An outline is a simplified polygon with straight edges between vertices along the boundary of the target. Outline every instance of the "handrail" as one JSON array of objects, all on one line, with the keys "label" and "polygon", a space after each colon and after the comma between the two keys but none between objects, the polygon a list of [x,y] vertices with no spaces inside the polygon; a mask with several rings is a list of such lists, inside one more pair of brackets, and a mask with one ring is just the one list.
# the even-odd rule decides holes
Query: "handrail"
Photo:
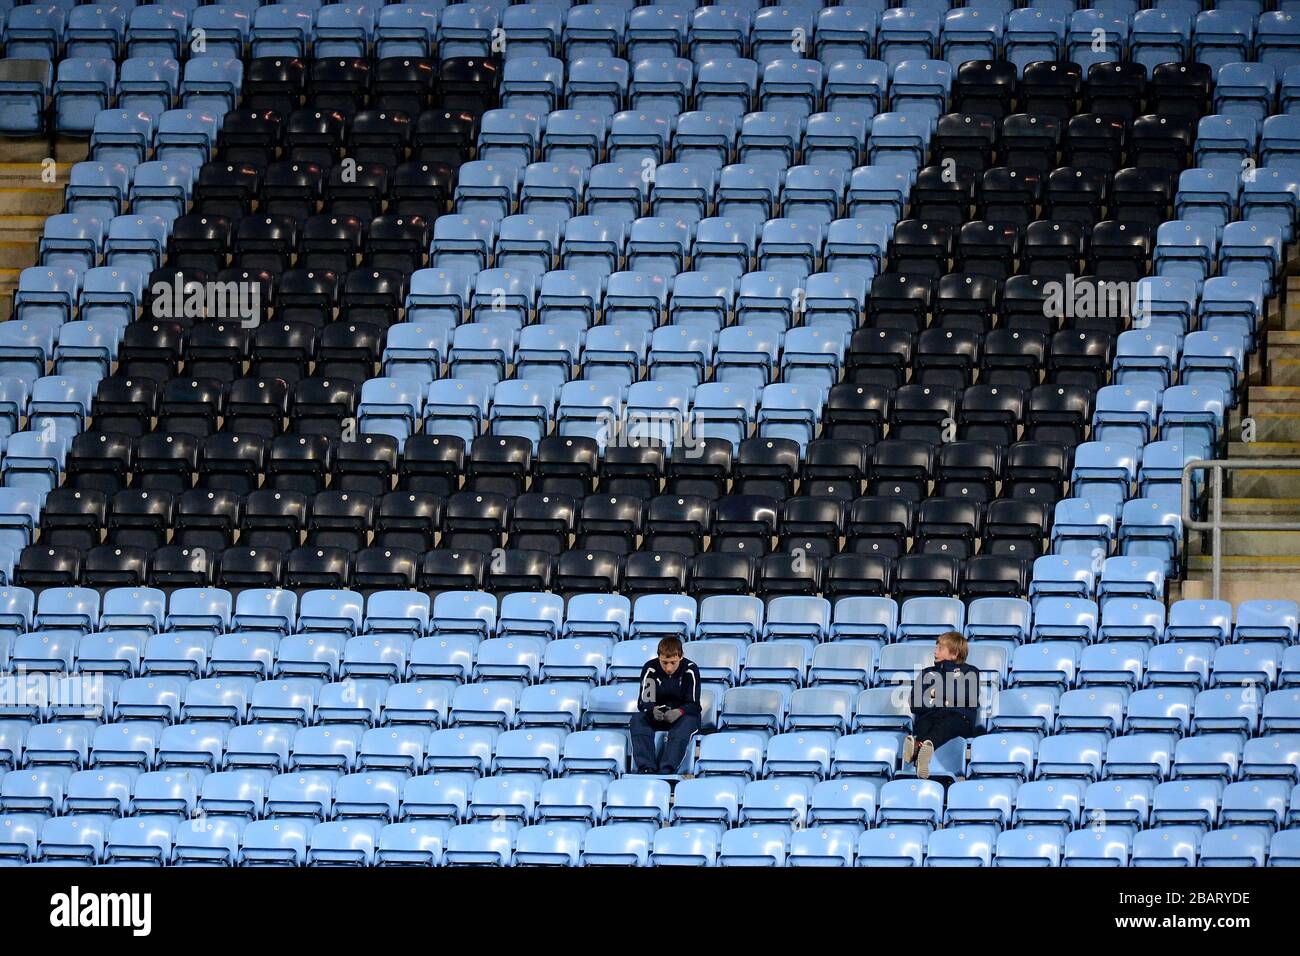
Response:
[{"label": "handrail", "polygon": [[[1181,482],[1181,518],[1185,536],[1188,531],[1209,531],[1211,538],[1212,598],[1217,601],[1220,597],[1222,569],[1222,532],[1258,530],[1277,531],[1300,531],[1300,522],[1222,520],[1223,476],[1225,470],[1249,469],[1254,470],[1300,470],[1300,458],[1231,458],[1227,459],[1201,459],[1190,461],[1184,465]],[[1196,519],[1192,513],[1192,500],[1193,474],[1199,471],[1211,471],[1211,482],[1208,519]]]}]

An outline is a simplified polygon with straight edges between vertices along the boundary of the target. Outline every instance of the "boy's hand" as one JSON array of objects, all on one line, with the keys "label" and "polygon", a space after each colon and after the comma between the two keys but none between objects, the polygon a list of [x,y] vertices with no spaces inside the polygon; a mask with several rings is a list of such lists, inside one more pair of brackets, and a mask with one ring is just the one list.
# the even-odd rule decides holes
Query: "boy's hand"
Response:
[{"label": "boy's hand", "polygon": [[684,709],[676,709],[666,710],[665,715],[663,719],[670,723],[675,723],[684,713]]},{"label": "boy's hand", "polygon": [[658,705],[653,708],[652,713],[653,718],[657,721],[664,722],[669,719],[666,716],[668,709],[665,705]]}]

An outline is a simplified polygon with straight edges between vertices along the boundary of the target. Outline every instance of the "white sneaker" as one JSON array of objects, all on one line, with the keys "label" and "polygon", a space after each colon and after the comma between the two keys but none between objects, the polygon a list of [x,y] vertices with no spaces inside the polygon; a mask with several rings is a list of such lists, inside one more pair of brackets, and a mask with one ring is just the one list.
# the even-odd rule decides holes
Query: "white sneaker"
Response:
[{"label": "white sneaker", "polygon": [[920,746],[917,755],[916,763],[917,775],[920,779],[929,779],[930,773],[930,763],[934,753],[934,744],[929,740],[925,740]]},{"label": "white sneaker", "polygon": [[916,752],[916,738],[912,735],[907,735],[903,741],[902,760],[904,764],[908,764],[912,762]]}]

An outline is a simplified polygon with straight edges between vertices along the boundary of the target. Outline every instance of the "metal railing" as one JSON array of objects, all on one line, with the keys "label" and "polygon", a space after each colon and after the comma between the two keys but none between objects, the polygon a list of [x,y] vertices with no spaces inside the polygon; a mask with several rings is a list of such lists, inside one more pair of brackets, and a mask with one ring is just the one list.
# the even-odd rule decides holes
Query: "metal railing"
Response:
[{"label": "metal railing", "polygon": [[[1218,600],[1220,596],[1222,569],[1222,532],[1227,531],[1300,531],[1300,522],[1224,520],[1222,516],[1223,488],[1224,471],[1244,469],[1268,471],[1300,470],[1300,458],[1235,458],[1194,460],[1184,465],[1181,486],[1181,516],[1185,538],[1191,532],[1209,532],[1212,578],[1212,599]],[[1199,471],[1208,471],[1211,475],[1207,505],[1208,518],[1198,519],[1192,514],[1194,474]],[[1184,555],[1188,553],[1185,540]]]}]

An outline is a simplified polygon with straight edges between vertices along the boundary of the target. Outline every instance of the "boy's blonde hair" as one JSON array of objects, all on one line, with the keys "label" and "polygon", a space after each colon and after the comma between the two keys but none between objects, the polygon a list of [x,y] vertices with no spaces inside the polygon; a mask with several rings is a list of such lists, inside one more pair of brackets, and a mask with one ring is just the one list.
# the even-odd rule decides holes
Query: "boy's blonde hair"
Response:
[{"label": "boy's blonde hair", "polygon": [[959,631],[948,631],[938,636],[938,641],[951,651],[958,662],[966,662],[968,654],[968,641]]}]

